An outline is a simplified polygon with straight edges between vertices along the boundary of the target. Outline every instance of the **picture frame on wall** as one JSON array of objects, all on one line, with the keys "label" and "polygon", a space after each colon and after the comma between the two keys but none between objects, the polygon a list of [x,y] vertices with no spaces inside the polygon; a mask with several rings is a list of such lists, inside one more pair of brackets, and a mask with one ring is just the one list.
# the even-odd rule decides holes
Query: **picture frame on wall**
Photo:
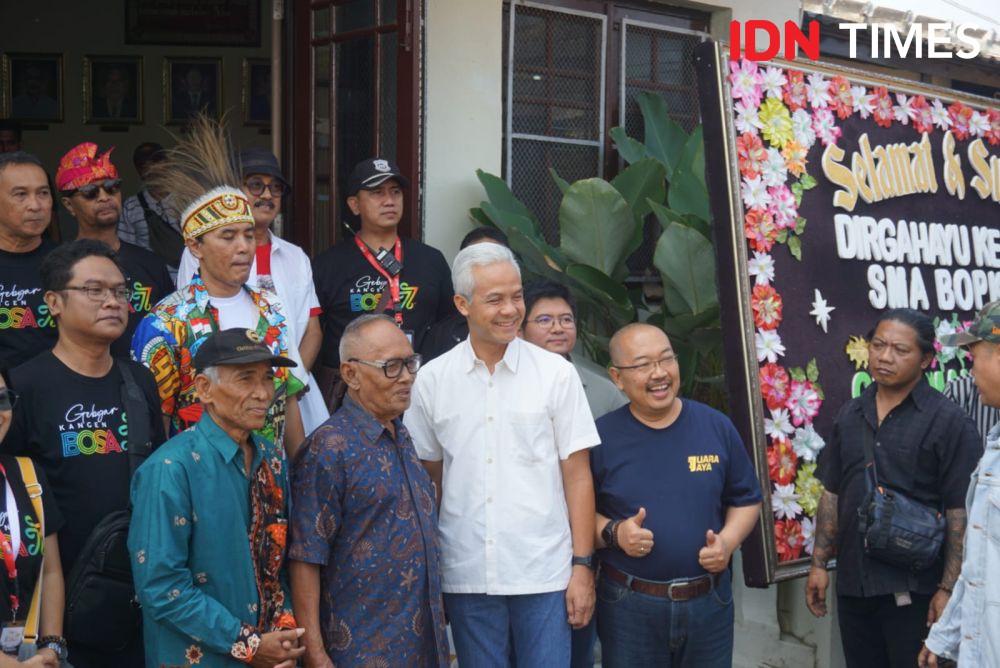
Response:
[{"label": "picture frame on wall", "polygon": [[141,56],[114,55],[110,56],[86,55],[83,61],[83,84],[84,118],[86,123],[109,125],[122,124],[126,125],[143,123],[143,80],[143,64]]},{"label": "picture frame on wall", "polygon": [[202,0],[125,0],[125,44],[186,45],[244,47],[259,47],[261,43],[261,0],[233,0],[225,2],[206,2]]},{"label": "picture frame on wall", "polygon": [[182,125],[192,120],[200,111],[204,111],[213,118],[219,118],[222,107],[222,58],[194,58],[180,57],[164,59],[163,74],[164,122],[169,125]]},{"label": "picture frame on wall", "polygon": [[63,100],[63,63],[61,54],[27,53],[5,53],[0,64],[0,80],[2,80],[2,95],[0,99],[4,117],[28,123],[60,122],[64,119]]},{"label": "picture frame on wall", "polygon": [[242,75],[242,108],[244,124],[250,126],[271,126],[271,60],[266,58],[245,58],[243,62]]}]

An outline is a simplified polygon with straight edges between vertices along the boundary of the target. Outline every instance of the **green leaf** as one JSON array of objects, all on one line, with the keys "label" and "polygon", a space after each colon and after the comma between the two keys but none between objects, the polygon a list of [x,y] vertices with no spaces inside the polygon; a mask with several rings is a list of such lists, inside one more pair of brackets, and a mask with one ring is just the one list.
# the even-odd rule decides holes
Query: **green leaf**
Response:
[{"label": "green leaf", "polygon": [[470,216],[474,222],[481,226],[497,227],[496,226],[480,207],[475,207],[469,210]]},{"label": "green leaf", "polygon": [[806,373],[804,371],[801,367],[793,367],[788,370],[790,378],[797,381],[802,382],[806,381],[807,379]]},{"label": "green leaf", "polygon": [[791,185],[790,189],[793,194],[801,197],[803,190],[803,185],[799,182],[795,182]]},{"label": "green leaf", "polygon": [[674,173],[670,183],[668,194],[668,205],[678,213],[694,215],[706,221],[711,220],[711,216],[708,195],[704,182],[689,171],[678,169]]},{"label": "green leaf", "polygon": [[514,196],[504,180],[482,170],[477,170],[476,174],[482,184],[491,203],[500,210],[511,212],[531,221],[534,231],[537,235],[541,237],[541,228],[530,209]]},{"label": "green leaf", "polygon": [[644,126],[645,146],[648,154],[663,163],[666,169],[668,180],[673,180],[673,173],[688,136],[681,126],[671,119],[667,111],[664,98],[656,94],[644,91],[637,96],[636,100],[644,118]]},{"label": "green leaf", "polygon": [[788,248],[791,254],[796,260],[801,261],[801,241],[799,237],[790,234],[787,243]]},{"label": "green leaf", "polygon": [[803,190],[809,190],[813,188],[817,185],[817,180],[808,173],[804,173],[801,177],[798,182],[801,186]]},{"label": "green leaf", "polygon": [[793,192],[796,204],[797,207],[801,205],[802,197],[802,191],[800,190],[797,192]]},{"label": "green leaf", "polygon": [[534,222],[530,219],[510,211],[500,209],[491,202],[481,202],[481,209],[491,222],[502,231],[509,236],[513,230],[519,231],[526,236],[541,239],[541,235],[536,232]]},{"label": "green leaf", "polygon": [[813,383],[817,381],[819,376],[818,365],[817,367],[816,359],[812,358],[807,365],[806,370],[806,375],[808,380]]},{"label": "green leaf", "polygon": [[623,325],[633,320],[635,316],[634,307],[623,284],[612,279],[598,269],[584,264],[572,263],[566,266],[566,274],[574,279],[593,296],[606,305],[612,313]]},{"label": "green leaf", "polygon": [[707,221],[692,215],[681,215],[671,209],[655,203],[651,203],[651,209],[661,224],[664,229],[671,223],[675,223],[689,227],[698,231],[707,239],[711,241],[712,237],[711,227]]},{"label": "green leaf", "polygon": [[796,224],[794,230],[796,235],[802,235],[806,226],[806,218],[799,216],[796,221]]},{"label": "green leaf", "polygon": [[781,229],[776,236],[776,243],[783,244],[787,242],[789,235],[788,229]]},{"label": "green leaf", "polygon": [[825,401],[825,394],[821,386],[818,382],[813,382],[812,384],[815,391],[820,399],[821,400]]},{"label": "green leaf", "polygon": [[657,243],[654,255],[654,264],[663,276],[664,281],[672,284],[690,308],[690,312],[699,313],[710,308],[718,303],[715,281],[715,258],[712,243],[696,230],[676,223],[670,223],[665,229]]},{"label": "green leaf", "polygon": [[650,210],[650,201],[660,205],[666,197],[665,169],[661,163],[651,158],[645,158],[630,165],[621,172],[612,180],[611,184],[624,198],[631,208],[636,218],[641,220]]},{"label": "green leaf", "polygon": [[554,168],[550,167],[549,170],[550,174],[556,183],[560,190],[564,196],[570,185],[568,182],[561,178],[555,170]]},{"label": "green leaf", "polygon": [[579,263],[592,265],[609,276],[625,258],[625,253],[632,238],[634,219],[631,209],[620,193],[609,182],[596,178],[578,181],[571,185],[564,196],[559,209],[561,248],[568,258]]},{"label": "green leaf", "polygon": [[627,163],[631,164],[639,161],[647,157],[647,150],[643,143],[628,136],[624,128],[620,127],[616,127],[611,129],[609,133],[614,143],[619,154]]},{"label": "green leaf", "polygon": [[705,183],[705,165],[703,131],[703,126],[698,125],[685,142],[684,146],[678,161],[674,176],[675,180],[678,171],[688,172],[707,190]]},{"label": "green leaf", "polygon": [[524,234],[519,228],[513,227],[506,231],[511,249],[519,258],[527,270],[539,276],[562,282],[564,274],[562,270],[563,264],[555,249],[550,248],[543,240]]}]

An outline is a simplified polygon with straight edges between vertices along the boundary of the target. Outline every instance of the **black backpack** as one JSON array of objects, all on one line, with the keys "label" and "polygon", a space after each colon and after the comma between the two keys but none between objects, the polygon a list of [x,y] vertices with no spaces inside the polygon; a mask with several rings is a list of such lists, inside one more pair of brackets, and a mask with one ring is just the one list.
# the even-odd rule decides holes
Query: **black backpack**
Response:
[{"label": "black backpack", "polygon": [[[66,583],[64,634],[70,646],[79,645],[102,652],[111,653],[122,651],[139,636],[141,625],[141,610],[135,593],[127,544],[131,512],[130,508],[110,513],[93,529],[75,563]],[[130,478],[152,451],[148,417],[148,405],[127,364],[121,363],[118,367],[123,379],[122,394],[129,428],[128,451]]]}]

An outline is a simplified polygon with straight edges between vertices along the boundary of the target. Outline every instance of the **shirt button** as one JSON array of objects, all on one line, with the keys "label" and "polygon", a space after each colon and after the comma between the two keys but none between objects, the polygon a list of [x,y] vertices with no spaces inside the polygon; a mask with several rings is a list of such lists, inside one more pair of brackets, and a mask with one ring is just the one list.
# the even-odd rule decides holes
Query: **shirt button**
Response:
[{"label": "shirt button", "polygon": [[488,497],[487,499],[487,503],[492,503],[493,501],[492,497]]},{"label": "shirt button", "polygon": [[488,458],[487,461],[488,464],[492,464],[493,463],[493,459],[492,458]]},{"label": "shirt button", "polygon": [[494,418],[492,417],[494,416],[488,416],[487,419],[490,422],[492,422]]}]

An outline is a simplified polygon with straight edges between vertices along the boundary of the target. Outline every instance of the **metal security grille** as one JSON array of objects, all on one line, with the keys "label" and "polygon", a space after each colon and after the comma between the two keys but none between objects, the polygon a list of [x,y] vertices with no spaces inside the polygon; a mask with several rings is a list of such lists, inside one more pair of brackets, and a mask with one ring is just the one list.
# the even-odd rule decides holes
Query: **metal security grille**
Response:
[{"label": "metal security grille", "polygon": [[[644,121],[636,99],[639,93],[645,91],[656,93],[664,99],[670,117],[690,133],[700,121],[699,102],[694,66],[694,47],[709,37],[706,33],[626,19],[622,21],[619,91],[619,125],[625,128],[629,137],[644,140]],[[660,229],[655,217],[649,216],[645,224],[643,244],[629,257],[628,264],[633,278],[659,281],[659,276],[653,267],[653,257]]]},{"label": "metal security grille", "polygon": [[550,167],[568,182],[603,174],[605,130],[605,59],[607,39],[607,20],[604,15],[525,2],[511,2],[508,15],[505,156],[507,182],[514,192],[539,218],[547,241],[558,244],[558,211],[561,195],[549,172]]}]

